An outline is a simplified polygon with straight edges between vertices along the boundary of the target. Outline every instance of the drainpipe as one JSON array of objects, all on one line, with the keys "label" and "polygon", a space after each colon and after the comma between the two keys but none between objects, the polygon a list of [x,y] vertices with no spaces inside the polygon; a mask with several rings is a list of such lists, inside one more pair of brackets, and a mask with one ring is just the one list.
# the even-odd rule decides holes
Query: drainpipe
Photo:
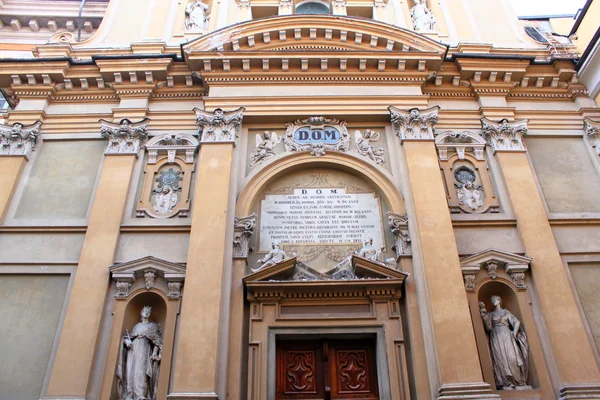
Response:
[{"label": "drainpipe", "polygon": [[77,20],[78,31],[77,34],[77,41],[78,43],[81,39],[82,21],[82,16],[84,5],[85,7],[86,0],[82,0],[79,8]]}]

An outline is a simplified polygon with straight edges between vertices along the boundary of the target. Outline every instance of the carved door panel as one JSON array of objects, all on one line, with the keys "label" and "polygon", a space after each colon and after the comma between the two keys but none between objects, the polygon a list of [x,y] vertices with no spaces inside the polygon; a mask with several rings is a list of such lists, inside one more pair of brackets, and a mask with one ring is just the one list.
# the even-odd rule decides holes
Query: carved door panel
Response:
[{"label": "carved door panel", "polygon": [[371,341],[358,340],[356,341],[333,341],[329,343],[329,349],[328,353],[329,357],[331,400],[340,400],[344,399],[361,400],[378,400],[378,386],[374,345]]},{"label": "carved door panel", "polygon": [[319,340],[311,341],[277,341],[276,388],[277,400],[307,399],[332,400],[378,400],[377,377],[375,359],[374,342],[366,340],[345,340],[341,341]]}]

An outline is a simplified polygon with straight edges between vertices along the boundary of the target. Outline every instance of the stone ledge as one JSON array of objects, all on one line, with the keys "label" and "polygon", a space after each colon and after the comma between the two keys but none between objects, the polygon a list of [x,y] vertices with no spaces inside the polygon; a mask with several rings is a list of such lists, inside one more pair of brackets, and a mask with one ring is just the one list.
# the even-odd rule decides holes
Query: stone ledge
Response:
[{"label": "stone ledge", "polygon": [[484,382],[479,383],[473,383],[451,384],[442,385],[438,391],[438,400],[463,400],[467,399],[492,400],[492,399],[496,400],[500,399],[500,395],[493,393],[490,385]]},{"label": "stone ledge", "polygon": [[560,388],[560,400],[569,400],[592,399],[600,399],[600,383],[594,383],[592,384],[576,384],[566,385]]}]

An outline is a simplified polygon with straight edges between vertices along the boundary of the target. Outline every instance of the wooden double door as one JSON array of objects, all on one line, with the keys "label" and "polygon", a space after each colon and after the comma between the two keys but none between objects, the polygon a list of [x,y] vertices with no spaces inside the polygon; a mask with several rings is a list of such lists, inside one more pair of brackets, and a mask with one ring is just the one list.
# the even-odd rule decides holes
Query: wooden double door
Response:
[{"label": "wooden double door", "polygon": [[277,341],[276,400],[305,399],[342,400],[374,400],[379,399],[375,352],[375,340],[361,339],[352,340],[283,340]]}]

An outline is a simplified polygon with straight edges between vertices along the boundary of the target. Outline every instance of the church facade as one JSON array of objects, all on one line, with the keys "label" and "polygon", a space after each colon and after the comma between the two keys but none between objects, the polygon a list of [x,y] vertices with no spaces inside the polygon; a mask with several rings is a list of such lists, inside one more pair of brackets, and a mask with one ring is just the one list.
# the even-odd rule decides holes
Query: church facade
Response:
[{"label": "church facade", "polygon": [[82,2],[80,10],[70,1],[42,2],[38,10],[25,0],[4,0],[0,6],[0,88],[10,106],[0,127],[0,344],[0,399],[110,400],[473,399],[600,399],[600,202],[600,110],[577,75],[577,51],[572,43],[517,18],[507,0],[466,1],[252,0],[119,0]]}]

